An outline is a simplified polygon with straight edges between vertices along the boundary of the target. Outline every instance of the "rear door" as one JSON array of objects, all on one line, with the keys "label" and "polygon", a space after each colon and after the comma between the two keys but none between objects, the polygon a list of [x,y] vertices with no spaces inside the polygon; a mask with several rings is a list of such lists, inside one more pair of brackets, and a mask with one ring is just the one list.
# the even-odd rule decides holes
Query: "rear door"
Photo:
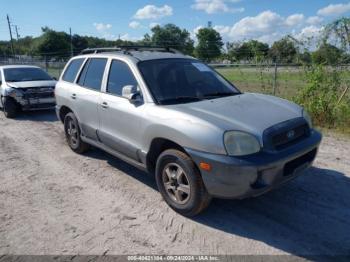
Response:
[{"label": "rear door", "polygon": [[73,100],[75,105],[74,107],[77,118],[78,118],[83,135],[89,138],[94,140],[98,140],[97,131],[99,127],[99,123],[98,106],[100,102],[101,89],[104,77],[107,60],[106,58],[89,58],[86,62],[83,68],[77,81],[77,85],[74,89],[71,95],[71,99]]},{"label": "rear door", "polygon": [[101,95],[101,103],[99,107],[100,123],[99,137],[105,145],[135,160],[139,160],[137,153],[142,136],[141,132],[140,124],[143,108],[143,102],[136,104],[131,103],[128,99],[122,97],[122,87],[129,85],[138,86],[138,83],[131,69],[128,64],[120,60],[114,59],[110,61],[109,69],[109,73],[106,80],[106,90]]}]

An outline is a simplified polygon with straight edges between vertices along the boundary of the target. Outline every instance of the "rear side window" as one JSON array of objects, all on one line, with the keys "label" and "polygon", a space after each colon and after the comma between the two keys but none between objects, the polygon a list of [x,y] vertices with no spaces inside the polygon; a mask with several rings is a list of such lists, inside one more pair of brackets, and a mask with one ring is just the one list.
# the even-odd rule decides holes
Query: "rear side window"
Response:
[{"label": "rear side window", "polygon": [[108,81],[107,88],[107,92],[113,94],[121,96],[122,94],[122,88],[125,86],[130,85],[137,86],[137,82],[132,72],[127,64],[121,61],[115,60],[113,60],[111,64]]},{"label": "rear side window", "polygon": [[89,59],[89,60],[85,65],[83,70],[79,78],[78,83],[79,85],[99,91],[101,90],[101,86],[104,72],[106,67],[107,59],[101,58],[92,58],[94,59]]},{"label": "rear side window", "polygon": [[66,70],[62,78],[64,81],[71,82],[73,83],[79,70],[81,66],[84,61],[84,59],[82,58],[78,59],[75,59],[71,61]]}]

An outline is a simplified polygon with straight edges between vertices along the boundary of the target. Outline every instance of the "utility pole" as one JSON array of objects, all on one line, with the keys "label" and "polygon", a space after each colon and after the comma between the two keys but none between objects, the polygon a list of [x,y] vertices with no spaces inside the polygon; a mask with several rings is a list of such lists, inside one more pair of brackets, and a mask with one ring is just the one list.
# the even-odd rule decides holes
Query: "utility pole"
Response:
[{"label": "utility pole", "polygon": [[9,30],[11,42],[11,47],[13,56],[15,56],[14,48],[13,44],[13,40],[11,26],[10,20],[8,15],[7,14],[7,19]]},{"label": "utility pole", "polygon": [[18,28],[19,29],[17,25],[15,25],[15,29],[16,33],[17,41],[19,40],[20,36],[18,32]]},{"label": "utility pole", "polygon": [[70,36],[70,42],[71,56],[72,58],[74,56],[73,47],[73,43],[72,32],[71,28],[69,28]]}]

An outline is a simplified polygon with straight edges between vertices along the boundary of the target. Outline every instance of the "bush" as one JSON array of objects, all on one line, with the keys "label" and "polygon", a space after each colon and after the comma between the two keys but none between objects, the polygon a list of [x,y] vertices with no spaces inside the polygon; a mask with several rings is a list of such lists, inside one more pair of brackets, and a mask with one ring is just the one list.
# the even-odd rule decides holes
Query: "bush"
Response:
[{"label": "bush", "polygon": [[329,68],[322,65],[313,65],[306,68],[306,73],[307,85],[299,90],[297,96],[295,97],[295,101],[304,107],[309,113],[313,119],[315,125],[328,128],[339,128],[344,130],[348,130],[350,126],[349,124],[350,112],[350,102],[348,97],[345,97],[339,104],[338,101],[341,94],[342,77],[339,71],[335,68]]}]

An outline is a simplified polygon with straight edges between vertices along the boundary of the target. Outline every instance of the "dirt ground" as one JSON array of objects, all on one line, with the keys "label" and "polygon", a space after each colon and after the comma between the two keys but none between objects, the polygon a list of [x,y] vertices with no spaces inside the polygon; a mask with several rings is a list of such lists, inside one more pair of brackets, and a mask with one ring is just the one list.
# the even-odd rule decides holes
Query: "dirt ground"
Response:
[{"label": "dirt ground", "polygon": [[291,254],[303,257],[309,255],[350,255],[350,139],[329,135],[325,135],[315,166],[302,176],[279,189],[257,198],[240,201],[226,200],[214,200],[208,210],[197,218],[189,219],[181,216],[172,211],[161,198],[151,177],[129,165],[95,148],[84,155],[77,155],[70,150],[65,142],[62,126],[52,111],[27,113],[15,120],[7,120],[0,112],[0,254],[53,255],[78,254],[238,254]]}]

